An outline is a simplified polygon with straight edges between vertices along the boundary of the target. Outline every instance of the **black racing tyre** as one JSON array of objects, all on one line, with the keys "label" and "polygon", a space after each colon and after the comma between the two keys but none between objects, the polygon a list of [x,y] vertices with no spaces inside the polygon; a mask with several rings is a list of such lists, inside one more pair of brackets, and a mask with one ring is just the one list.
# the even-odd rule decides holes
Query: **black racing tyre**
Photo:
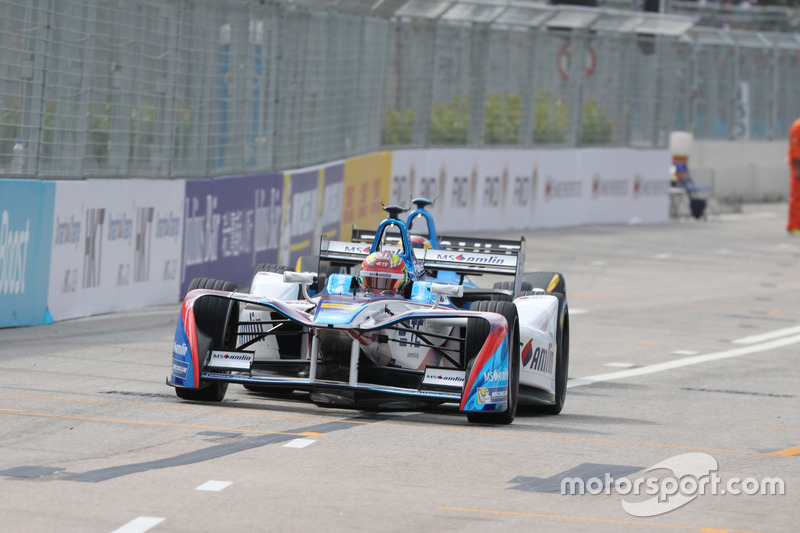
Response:
[{"label": "black racing tyre", "polygon": [[530,288],[521,290],[528,290],[541,289],[547,292],[557,292],[566,296],[566,288],[564,276],[560,273],[554,272],[525,272],[522,276],[522,282],[529,284]]},{"label": "black racing tyre", "polygon": [[[211,339],[211,348],[223,349],[235,342],[237,317],[229,321],[229,314],[237,312],[238,307],[230,300],[214,296],[205,296],[195,301],[194,308],[195,321],[197,328]],[[227,390],[227,382],[201,382],[198,389],[176,387],[176,395],[185,400],[219,402],[223,400]],[[190,283],[187,292],[197,289],[205,289],[232,292],[239,289],[234,282],[205,278],[195,278]]]},{"label": "black racing tyre", "polygon": [[[207,296],[197,300],[194,307],[195,319],[197,327],[212,338],[213,346],[222,349],[226,342],[230,340],[231,333],[225,331],[228,313],[234,307],[231,301],[226,299],[212,296]],[[187,292],[197,289],[206,289],[230,292],[238,290],[237,286],[234,282],[205,278],[195,278],[190,283]]]},{"label": "black racing tyre", "polygon": [[555,404],[543,406],[534,406],[530,409],[533,413],[556,415],[562,411],[565,401],[568,383],[569,361],[569,339],[570,335],[569,314],[566,298],[562,293],[554,292],[537,294],[550,294],[556,297],[558,300],[559,311],[558,316],[558,325],[556,337],[557,346],[555,372]]},{"label": "black racing tyre", "polygon": [[199,389],[175,387],[176,394],[179,398],[192,401],[221,402],[224,398],[228,387],[228,383],[215,381],[210,383],[204,387]]},{"label": "black racing tyre", "polygon": [[256,266],[254,271],[254,275],[260,272],[273,272],[282,274],[286,269],[285,265],[280,265],[269,263],[261,263]]},{"label": "black racing tyre", "polygon": [[[493,286],[494,289],[509,290],[513,291],[514,287],[514,281],[504,281],[500,282],[495,282]],[[530,291],[534,288],[529,282],[525,281],[521,281],[520,286],[520,291]]]},{"label": "black racing tyre", "polygon": [[320,258],[316,255],[298,257],[295,270],[298,272],[313,272],[317,274],[317,284],[309,287],[309,292],[312,296],[321,291],[325,288],[327,281],[327,271],[321,271]]},{"label": "black racing tyre", "polygon": [[[503,315],[509,325],[508,336],[510,351],[508,387],[508,408],[502,412],[466,412],[469,421],[475,423],[510,424],[514,420],[518,405],[519,380],[521,363],[519,341],[519,324],[516,306],[511,302],[495,300],[482,300],[471,303],[470,311],[492,312]],[[466,368],[465,385],[469,380],[475,358],[488,337],[490,329],[487,320],[471,317],[468,321],[465,342],[465,357],[468,362]]]}]

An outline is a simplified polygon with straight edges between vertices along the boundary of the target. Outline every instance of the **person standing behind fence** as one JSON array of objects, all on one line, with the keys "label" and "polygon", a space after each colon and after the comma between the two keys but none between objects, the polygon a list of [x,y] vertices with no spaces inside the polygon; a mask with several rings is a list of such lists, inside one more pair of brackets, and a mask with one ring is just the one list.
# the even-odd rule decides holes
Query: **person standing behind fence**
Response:
[{"label": "person standing behind fence", "polygon": [[790,168],[789,201],[789,214],[788,218],[787,231],[795,235],[800,235],[800,117],[792,125],[789,132],[789,145],[787,158]]}]

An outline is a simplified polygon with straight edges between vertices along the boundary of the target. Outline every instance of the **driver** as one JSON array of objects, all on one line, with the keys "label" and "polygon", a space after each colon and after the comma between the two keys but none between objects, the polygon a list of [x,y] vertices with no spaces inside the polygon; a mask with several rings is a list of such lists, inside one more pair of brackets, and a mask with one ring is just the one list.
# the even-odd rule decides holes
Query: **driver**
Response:
[{"label": "driver", "polygon": [[372,291],[392,291],[400,293],[411,283],[403,259],[398,255],[389,251],[377,251],[367,256],[362,263],[358,279],[360,284],[364,289]]}]

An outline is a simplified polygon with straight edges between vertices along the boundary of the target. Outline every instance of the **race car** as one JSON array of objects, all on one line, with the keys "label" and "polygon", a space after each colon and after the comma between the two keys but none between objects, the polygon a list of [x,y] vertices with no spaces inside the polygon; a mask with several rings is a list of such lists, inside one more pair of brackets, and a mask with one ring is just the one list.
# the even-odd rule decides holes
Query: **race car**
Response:
[{"label": "race car", "polygon": [[[533,406],[540,412],[558,414],[564,405],[569,357],[569,317],[566,299],[563,293],[540,291],[528,293],[519,290],[520,269],[524,263],[524,239],[515,249],[497,253],[424,249],[412,247],[405,224],[398,216],[405,209],[387,205],[387,218],[382,222],[371,245],[322,239],[319,259],[337,265],[360,267],[358,272],[328,274],[324,288],[312,297],[308,289],[318,282],[319,272],[296,272],[274,265],[258,265],[248,293],[239,292],[233,283],[203,278],[193,279],[183,303],[173,345],[172,368],[167,380],[182,400],[222,401],[229,383],[240,383],[253,390],[308,391],[310,400],[318,404],[374,409],[419,408],[434,404],[455,403],[471,422],[505,424],[513,422],[519,404]],[[460,284],[429,281],[427,272],[448,271],[461,276],[499,275],[512,277],[513,291],[497,289],[471,290]]]}]

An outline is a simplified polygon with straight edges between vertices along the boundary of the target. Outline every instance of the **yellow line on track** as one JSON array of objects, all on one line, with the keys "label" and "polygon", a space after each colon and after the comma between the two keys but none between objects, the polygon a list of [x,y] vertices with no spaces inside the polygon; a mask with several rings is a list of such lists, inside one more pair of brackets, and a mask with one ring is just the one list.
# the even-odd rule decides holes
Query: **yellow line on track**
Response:
[{"label": "yellow line on track", "polygon": [[232,432],[245,432],[263,434],[279,435],[298,436],[307,436],[307,433],[300,433],[256,430],[236,428],[232,428],[186,424],[119,419],[115,419],[94,417],[88,417],[27,412],[21,411],[9,411],[1,410],[0,414],[6,414],[22,416],[28,416],[91,421],[146,425],[177,427]]},{"label": "yellow line on track", "polygon": [[595,522],[626,525],[694,530],[704,533],[718,532],[741,533],[757,533],[752,531],[712,528],[708,528],[700,526],[694,526],[656,523],[598,518],[537,513],[476,509],[438,506],[437,510],[489,514],[493,514],[556,519],[565,520]]},{"label": "yellow line on track", "polygon": [[769,455],[777,456],[781,456],[788,457],[800,455],[800,446],[797,446],[783,450],[773,452]]},{"label": "yellow line on track", "polygon": [[[775,454],[750,451],[723,449],[693,446],[665,444],[565,436],[502,431],[491,431],[468,428],[428,427],[394,423],[366,421],[347,419],[332,419],[310,416],[306,417],[272,414],[249,410],[232,412],[228,409],[214,409],[184,406],[177,405],[173,406],[90,400],[0,394],[0,398],[9,398],[51,400],[68,402],[155,408],[197,411],[224,414],[231,414],[266,417],[280,419],[304,420],[346,423],[398,429],[476,434],[570,441],[661,448],[762,456],[775,456]],[[162,425],[180,427],[180,424],[163,423]],[[252,431],[244,429],[226,429],[230,431]],[[23,414],[14,412],[8,414]],[[188,427],[203,427],[189,425]],[[5,410],[0,409],[0,413]]]},{"label": "yellow line on track", "polygon": [[792,431],[800,431],[800,428],[781,427],[777,426],[770,426],[756,425],[752,427],[771,429],[787,430]]}]

